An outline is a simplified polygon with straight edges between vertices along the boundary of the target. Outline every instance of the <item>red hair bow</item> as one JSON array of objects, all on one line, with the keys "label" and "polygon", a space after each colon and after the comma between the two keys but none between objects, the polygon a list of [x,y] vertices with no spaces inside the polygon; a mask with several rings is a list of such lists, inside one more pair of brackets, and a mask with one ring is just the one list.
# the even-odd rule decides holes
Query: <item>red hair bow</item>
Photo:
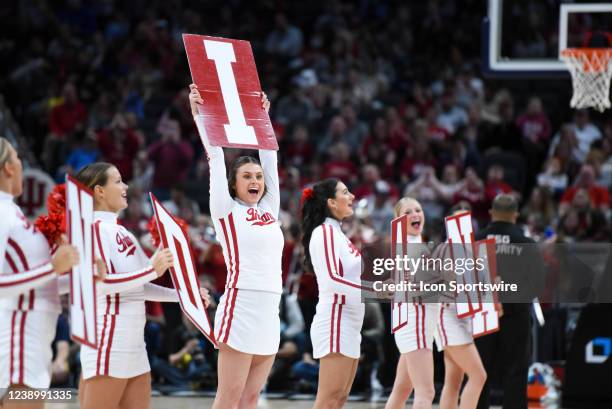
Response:
[{"label": "red hair bow", "polygon": [[302,194],[300,202],[300,207],[302,207],[302,206],[305,201],[309,200],[313,197],[314,193],[313,189],[309,187],[310,188],[305,188],[302,192]]}]

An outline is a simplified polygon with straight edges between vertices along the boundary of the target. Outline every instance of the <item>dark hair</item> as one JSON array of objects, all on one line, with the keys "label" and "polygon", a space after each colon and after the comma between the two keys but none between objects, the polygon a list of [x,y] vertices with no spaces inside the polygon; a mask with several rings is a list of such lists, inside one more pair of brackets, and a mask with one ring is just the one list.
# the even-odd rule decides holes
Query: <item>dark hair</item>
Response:
[{"label": "dark hair", "polygon": [[106,162],[95,162],[84,167],[75,175],[75,179],[79,182],[84,185],[88,188],[92,190],[98,185],[102,186],[106,185],[108,180],[108,176],[107,172],[110,168],[115,167],[114,165]]},{"label": "dark hair", "polygon": [[312,187],[312,195],[308,198],[304,200],[301,213],[302,241],[304,253],[304,267],[305,271],[313,271],[312,263],[310,258],[309,245],[313,230],[324,222],[326,217],[331,217],[331,213],[327,204],[327,199],[336,197],[336,190],[339,180],[335,178],[329,178],[316,183]]},{"label": "dark hair", "polygon": [[[241,156],[234,161],[230,170],[228,181],[228,186],[229,192],[232,198],[236,198],[236,188],[237,172],[240,167],[246,164],[252,163],[261,166],[261,162],[256,158],[251,156]],[[265,185],[264,190],[264,196],[267,192],[267,188]]]}]

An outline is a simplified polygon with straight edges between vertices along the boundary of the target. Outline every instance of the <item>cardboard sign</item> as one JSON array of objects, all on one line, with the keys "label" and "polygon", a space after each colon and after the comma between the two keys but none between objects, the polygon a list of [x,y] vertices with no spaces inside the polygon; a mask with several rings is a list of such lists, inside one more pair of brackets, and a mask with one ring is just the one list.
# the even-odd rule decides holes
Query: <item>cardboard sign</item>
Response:
[{"label": "cardboard sign", "polygon": [[[454,260],[463,259],[462,264],[465,263],[465,259],[470,258],[474,258],[474,249],[473,251],[474,236],[470,212],[466,212],[455,215],[446,217],[445,222],[448,243],[451,244],[450,248],[451,256]],[[457,295],[457,314],[459,318],[463,318],[474,315],[478,311],[482,310],[482,304],[479,293],[472,293],[462,292]],[[478,277],[475,270],[471,269],[461,275],[456,277],[457,283],[468,284],[478,282]]]},{"label": "cardboard sign", "polygon": [[202,299],[199,292],[200,287],[192,252],[186,235],[172,216],[162,205],[151,192],[150,197],[153,207],[161,240],[163,247],[171,250],[174,260],[173,266],[170,270],[173,283],[178,293],[181,307],[184,313],[211,343],[218,347],[212,326]]},{"label": "cardboard sign", "polygon": [[66,219],[69,242],[76,247],[80,255],[79,264],[73,267],[70,273],[70,295],[71,335],[72,339],[91,348],[97,348],[97,316],[96,285],[94,275],[93,210],[93,196],[91,191],[67,175],[66,186]]},{"label": "cardboard sign", "polygon": [[278,150],[278,144],[268,115],[262,107],[260,84],[250,43],[245,41],[189,34],[182,34],[193,82],[197,86],[204,103],[200,108],[200,114],[204,116],[205,128],[208,139],[213,146],[259,149]]},{"label": "cardboard sign", "polygon": [[[482,292],[482,309],[472,316],[472,334],[474,338],[489,334],[494,332],[499,331],[499,311],[501,307],[496,292],[493,291],[489,292]],[[491,284],[495,283],[497,279],[496,266],[496,252],[495,239],[490,239],[482,240],[475,242],[474,246],[476,258],[480,257],[485,259],[485,268],[478,273],[479,281],[485,284]]]}]

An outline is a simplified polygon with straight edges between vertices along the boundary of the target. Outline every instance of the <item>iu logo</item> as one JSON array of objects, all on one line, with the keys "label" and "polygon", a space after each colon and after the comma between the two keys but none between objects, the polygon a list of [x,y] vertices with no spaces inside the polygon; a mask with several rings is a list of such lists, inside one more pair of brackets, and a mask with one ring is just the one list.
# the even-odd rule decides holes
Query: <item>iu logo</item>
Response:
[{"label": "iu logo", "polygon": [[586,345],[585,356],[585,362],[592,364],[601,364],[607,361],[607,360],[612,353],[612,338],[606,337],[599,337],[592,340]]},{"label": "iu logo", "polygon": [[23,194],[17,199],[17,203],[25,214],[25,216],[31,218],[36,217],[46,211],[46,197],[55,185],[54,181],[45,173],[37,169],[25,169],[23,173]]},{"label": "iu logo", "polygon": [[118,253],[126,253],[127,258],[135,253],[136,247],[130,237],[126,235],[121,235],[121,233],[117,233],[116,237],[116,241],[118,246]]}]

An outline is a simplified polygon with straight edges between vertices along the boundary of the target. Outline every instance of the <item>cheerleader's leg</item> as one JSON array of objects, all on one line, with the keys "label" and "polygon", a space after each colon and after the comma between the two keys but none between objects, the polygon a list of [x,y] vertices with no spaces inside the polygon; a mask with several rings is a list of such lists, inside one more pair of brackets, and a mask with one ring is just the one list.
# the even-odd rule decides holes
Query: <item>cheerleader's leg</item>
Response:
[{"label": "cheerleader's leg", "polygon": [[479,398],[486,380],[487,375],[477,350],[474,344],[471,343],[466,345],[446,346],[444,353],[450,357],[461,369],[468,376],[468,380],[462,392],[459,409],[476,409]]},{"label": "cheerleader's leg", "polygon": [[81,381],[79,386],[80,404],[81,409],[118,409],[122,397],[128,383],[128,379],[119,378],[115,378],[108,376],[97,376]]},{"label": "cheerleader's leg", "polygon": [[313,409],[330,409],[341,408],[347,400],[350,389],[354,380],[358,359],[352,358],[336,353],[330,353],[320,359],[319,377],[317,395]]},{"label": "cheerleader's leg", "polygon": [[146,409],[150,408],[151,392],[151,372],[146,373],[129,379],[120,402],[119,405],[119,409]]},{"label": "cheerleader's leg", "polygon": [[244,353],[236,350],[230,347],[226,344],[221,343],[219,346],[218,371],[218,387],[212,409],[235,409],[239,402],[245,387],[252,361],[253,355]]},{"label": "cheerleader's leg", "polygon": [[435,397],[434,378],[433,354],[431,349],[420,349],[415,351],[404,353],[405,357],[409,376],[412,381],[414,389],[414,398],[413,409],[431,409],[434,397]]},{"label": "cheerleader's leg", "polygon": [[440,398],[440,409],[456,409],[458,406],[460,392],[464,376],[463,370],[450,358],[450,355],[445,349],[444,354],[444,364],[445,374],[444,383]]},{"label": "cheerleader's leg", "polygon": [[410,396],[413,390],[412,382],[409,376],[405,357],[403,354],[399,357],[396,371],[396,375],[393,386],[392,391],[386,404],[384,409],[402,409],[406,407],[406,402]]},{"label": "cheerleader's leg", "polygon": [[256,408],[260,393],[267,379],[275,359],[275,355],[254,355],[251,364],[245,386],[238,405],[238,409],[252,409]]}]

